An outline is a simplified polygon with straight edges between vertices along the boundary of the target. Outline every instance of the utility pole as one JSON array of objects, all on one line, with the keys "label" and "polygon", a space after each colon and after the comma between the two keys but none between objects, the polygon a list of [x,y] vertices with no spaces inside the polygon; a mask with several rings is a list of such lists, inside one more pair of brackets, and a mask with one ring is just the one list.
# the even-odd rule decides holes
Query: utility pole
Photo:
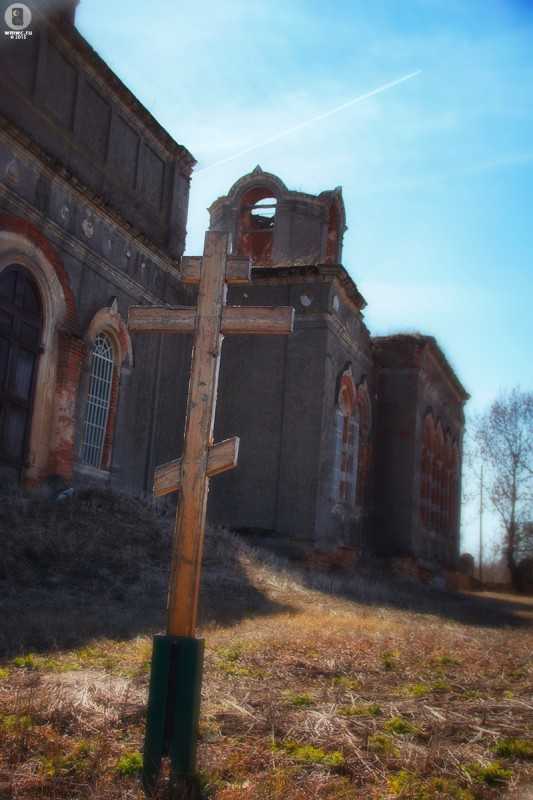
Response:
[{"label": "utility pole", "polygon": [[479,517],[479,580],[481,584],[483,581],[483,512],[484,508],[483,501],[483,465],[481,465],[480,480],[480,494]]}]

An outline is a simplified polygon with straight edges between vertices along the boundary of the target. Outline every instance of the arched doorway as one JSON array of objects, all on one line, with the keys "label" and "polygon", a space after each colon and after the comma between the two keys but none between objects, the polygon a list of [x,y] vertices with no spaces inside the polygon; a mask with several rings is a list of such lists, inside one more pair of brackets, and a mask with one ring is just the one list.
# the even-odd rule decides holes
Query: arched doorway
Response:
[{"label": "arched doorway", "polygon": [[20,480],[26,462],[32,414],[32,408],[38,361],[41,348],[43,317],[42,306],[37,286],[28,271],[18,265],[12,265],[0,272],[0,480]]}]

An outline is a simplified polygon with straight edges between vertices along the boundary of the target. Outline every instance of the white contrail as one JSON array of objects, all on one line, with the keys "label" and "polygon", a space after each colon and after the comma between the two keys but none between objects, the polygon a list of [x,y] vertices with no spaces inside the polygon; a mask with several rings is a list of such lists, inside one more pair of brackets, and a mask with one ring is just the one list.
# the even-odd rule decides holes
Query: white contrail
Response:
[{"label": "white contrail", "polygon": [[393,81],[387,83],[375,89],[354,98],[332,109],[276,134],[261,142],[250,146],[243,150],[233,155],[220,160],[197,170],[195,174],[202,172],[227,163],[253,151],[267,145],[306,127],[333,115],[349,107],[394,87],[420,74],[422,70],[417,70]]}]

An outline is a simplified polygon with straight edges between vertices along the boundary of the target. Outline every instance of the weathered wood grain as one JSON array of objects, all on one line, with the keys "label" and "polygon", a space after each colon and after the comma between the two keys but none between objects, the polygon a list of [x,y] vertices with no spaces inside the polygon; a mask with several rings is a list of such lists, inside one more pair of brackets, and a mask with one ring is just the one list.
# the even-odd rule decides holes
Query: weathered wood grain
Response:
[{"label": "weathered wood grain", "polygon": [[[209,449],[207,464],[207,476],[211,477],[236,467],[238,462],[239,437],[233,437],[212,445]],[[162,496],[177,491],[181,486],[181,471],[182,459],[178,458],[157,467],[154,473],[154,479],[153,492],[155,496]]]},{"label": "weathered wood grain", "polygon": [[294,307],[263,307],[241,306],[225,306],[222,315],[222,334],[227,335],[238,334],[242,335],[253,334],[260,334],[285,335],[291,333],[294,327]]},{"label": "weathered wood grain", "polygon": [[133,306],[129,308],[128,319],[128,326],[130,331],[135,332],[186,333],[192,333],[195,329],[197,312],[195,307],[167,307]]},{"label": "weathered wood grain", "polygon": [[[231,284],[236,284],[249,283],[251,276],[251,262],[248,257],[228,256],[226,263],[226,283]],[[202,257],[192,256],[184,256],[181,260],[181,275],[183,283],[194,284],[199,283],[201,278],[202,262]]]},{"label": "weathered wood grain", "polygon": [[225,296],[225,267],[228,235],[209,230],[206,234],[198,297],[197,314],[202,323],[196,328],[191,370],[185,430],[184,450],[181,467],[181,501],[178,506],[170,578],[167,625],[168,634],[175,636],[193,636],[195,632],[209,480],[207,476],[207,465],[209,449],[212,442],[212,432],[217,393],[221,343],[221,319]]}]

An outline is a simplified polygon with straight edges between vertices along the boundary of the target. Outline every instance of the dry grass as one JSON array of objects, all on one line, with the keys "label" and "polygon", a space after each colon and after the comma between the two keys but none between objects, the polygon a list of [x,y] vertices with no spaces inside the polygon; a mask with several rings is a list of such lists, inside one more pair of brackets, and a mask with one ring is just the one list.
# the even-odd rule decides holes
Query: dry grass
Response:
[{"label": "dry grass", "polygon": [[[346,579],[310,576],[244,545],[226,532],[211,532],[206,557],[203,634],[207,644],[198,758],[207,796],[217,800],[477,800],[533,798],[533,729],[531,604],[515,597],[461,598],[413,590],[403,585],[373,585],[370,575],[350,587]],[[111,590],[93,598],[83,586],[76,608],[62,607],[63,625],[50,615],[67,595],[74,602],[75,590],[63,572],[60,582],[18,600],[20,612],[3,640],[10,651],[0,666],[0,799],[25,800],[44,797],[48,800],[134,800],[142,797],[138,775],[143,736],[151,630],[162,627],[165,572],[155,555],[148,567],[149,581],[140,569],[137,583],[120,585],[121,599]],[[25,623],[22,611],[31,618],[38,598],[42,607],[39,621],[55,633],[40,631],[30,652],[35,626]],[[83,626],[85,606],[89,601],[102,624],[93,638],[93,624]],[[11,581],[6,603],[16,612],[16,583]],[[154,596],[143,614],[145,599],[139,587],[152,586]],[[75,646],[70,646],[76,621],[82,621]],[[478,619],[476,626],[459,621],[463,614]],[[128,530],[127,509],[121,506],[124,526]],[[108,520],[117,544],[117,524]],[[55,513],[73,514],[74,507]]]}]

